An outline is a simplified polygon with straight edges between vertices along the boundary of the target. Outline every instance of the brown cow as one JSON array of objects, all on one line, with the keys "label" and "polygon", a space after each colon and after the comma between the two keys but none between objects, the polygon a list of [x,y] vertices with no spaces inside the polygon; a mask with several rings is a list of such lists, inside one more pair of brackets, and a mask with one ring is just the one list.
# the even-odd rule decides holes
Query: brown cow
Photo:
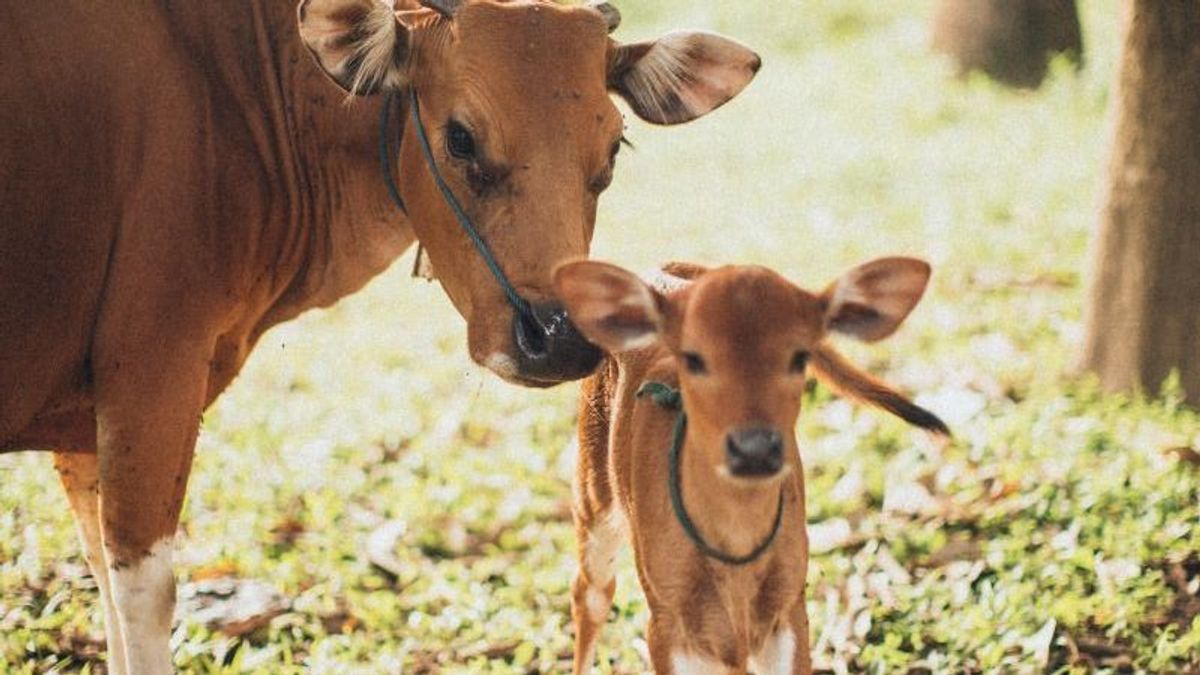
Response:
[{"label": "brown cow", "polygon": [[870,342],[891,335],[920,299],[929,276],[929,265],[911,258],[884,258],[856,267],[820,294],[805,292],[769,269],[731,266],[706,271],[698,266],[674,264],[667,270],[690,278],[652,288],[622,268],[596,261],[570,262],[556,270],[555,287],[577,326],[588,337],[614,354],[585,383],[580,402],[579,453],[574,506],[580,568],[573,585],[572,612],[576,633],[574,673],[589,672],[615,587],[613,561],[626,528],[633,543],[638,572],[651,611],[647,637],[653,668],[658,673],[746,673],[748,667],[758,675],[811,673],[805,593],[808,552],[803,469],[794,431],[808,371],[847,395],[883,408],[939,435],[948,433],[942,421],[842,359],[825,338],[834,332]]},{"label": "brown cow", "polygon": [[[104,605],[112,672],[160,673],[172,670],[168,641],[174,598],[171,550],[201,413],[235,376],[256,341],[268,327],[355,291],[417,241],[423,244],[452,303],[467,321],[471,357],[510,381],[539,387],[584,376],[599,359],[551,301],[550,271],[558,261],[588,252],[598,194],[608,185],[623,124],[608,92],[619,94],[641,118],[663,125],[687,121],[719,106],[740,91],[760,65],[754,52],[715,34],[679,32],[646,44],[620,45],[608,37],[615,13],[542,2],[441,2],[402,10],[371,0],[306,0],[298,6],[284,0],[225,2],[33,3],[0,1],[0,130],[0,450],[53,450]],[[534,320],[515,312],[434,182],[434,167],[487,243]],[[407,218],[389,202],[378,161],[379,138],[390,143]],[[350,105],[321,69],[345,90],[364,97],[391,91],[392,125],[379,129],[380,96]],[[414,90],[432,152],[423,158],[406,93]]]}]

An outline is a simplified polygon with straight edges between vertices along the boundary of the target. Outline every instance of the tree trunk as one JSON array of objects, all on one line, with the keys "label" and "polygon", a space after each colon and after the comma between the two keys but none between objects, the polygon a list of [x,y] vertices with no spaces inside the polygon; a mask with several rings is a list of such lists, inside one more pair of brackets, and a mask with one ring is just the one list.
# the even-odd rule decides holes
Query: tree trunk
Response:
[{"label": "tree trunk", "polygon": [[1140,389],[1155,395],[1170,372],[1177,368],[1189,404],[1200,405],[1200,3],[1195,0],[1126,0],[1123,7],[1123,51],[1113,103],[1115,116],[1106,191],[1099,229],[1092,248],[1092,270],[1083,367],[1098,373],[1105,388],[1112,390]]},{"label": "tree trunk", "polygon": [[1082,33],[1075,0],[941,0],[934,19],[932,47],[935,51],[946,53],[955,59],[960,76],[975,70],[981,70],[996,80],[1012,86],[1035,88],[1040,85],[1046,74],[1049,60],[1055,53],[1067,53],[1078,65],[1082,57]]}]

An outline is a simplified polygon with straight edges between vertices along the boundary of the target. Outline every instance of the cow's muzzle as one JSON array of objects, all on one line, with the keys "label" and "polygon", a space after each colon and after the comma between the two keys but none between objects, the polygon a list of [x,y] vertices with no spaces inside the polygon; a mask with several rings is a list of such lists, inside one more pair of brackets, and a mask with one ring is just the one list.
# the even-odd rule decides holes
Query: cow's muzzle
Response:
[{"label": "cow's muzzle", "polygon": [[533,317],[522,313],[514,313],[513,326],[517,374],[522,380],[527,380],[536,385],[550,386],[559,383],[579,379],[588,375],[596,368],[602,355],[600,350],[585,339],[570,320],[562,306],[555,301],[531,306]]}]

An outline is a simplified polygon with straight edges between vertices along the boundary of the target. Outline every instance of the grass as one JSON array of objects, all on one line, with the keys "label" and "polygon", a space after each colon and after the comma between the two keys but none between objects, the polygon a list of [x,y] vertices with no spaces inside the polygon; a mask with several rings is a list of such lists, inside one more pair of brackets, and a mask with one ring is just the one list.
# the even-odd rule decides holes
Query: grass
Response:
[{"label": "grass", "polygon": [[[1104,157],[1106,107],[1116,52],[1115,0],[1083,3],[1087,68],[1077,75],[1061,63],[1041,91],[1013,93],[978,78],[959,84],[927,49],[930,0],[737,4],[624,2],[623,40],[643,39],[682,25],[708,26],[759,48],[766,64],[755,83],[725,109],[688,126],[655,130],[631,118],[617,179],[602,203],[594,255],[642,269],[667,259],[765,263],[814,288],[869,257],[903,252],[927,258],[936,268],[931,291],[900,334],[878,347],[845,347],[850,354],[943,415],[956,431],[955,443],[940,450],[893,420],[816,391],[800,422],[814,544],[809,599],[816,662],[832,672],[1179,672],[1200,669],[1200,512],[1197,469],[1182,458],[1200,442],[1200,419],[1169,386],[1153,399],[1105,395],[1071,370],[1080,344],[1086,258]],[[258,581],[286,598],[287,611],[248,634],[233,638],[186,617],[174,637],[177,666],[195,673],[562,672],[569,663],[568,587],[575,563],[569,513],[574,386],[540,392],[511,389],[467,361],[463,326],[436,286],[410,280],[404,260],[360,294],[269,332],[234,386],[206,415],[177,551],[180,581],[231,578]],[[0,671],[97,670],[102,634],[93,583],[87,578],[48,455],[0,456]],[[627,556],[598,658],[603,673],[643,672],[645,606]],[[397,574],[372,566],[365,553],[369,536],[383,523],[398,523]]]}]

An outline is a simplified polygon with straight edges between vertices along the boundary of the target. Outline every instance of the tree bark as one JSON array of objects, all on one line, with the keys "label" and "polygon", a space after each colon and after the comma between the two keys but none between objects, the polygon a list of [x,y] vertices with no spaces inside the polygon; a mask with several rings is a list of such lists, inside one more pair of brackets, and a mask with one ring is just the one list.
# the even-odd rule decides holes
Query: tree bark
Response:
[{"label": "tree bark", "polygon": [[1155,395],[1170,372],[1177,369],[1189,404],[1200,405],[1200,3],[1195,0],[1125,0],[1122,10],[1123,49],[1113,104],[1114,122],[1106,188],[1098,232],[1092,246],[1092,265],[1083,366],[1099,375],[1104,387],[1111,390],[1139,389]]},{"label": "tree bark", "polygon": [[1034,88],[1040,85],[1046,74],[1050,58],[1056,53],[1068,53],[1077,64],[1082,60],[1082,33],[1075,0],[941,0],[934,18],[932,47],[935,51],[946,53],[955,59],[961,77],[974,70],[983,71],[996,80],[1012,86]]}]

